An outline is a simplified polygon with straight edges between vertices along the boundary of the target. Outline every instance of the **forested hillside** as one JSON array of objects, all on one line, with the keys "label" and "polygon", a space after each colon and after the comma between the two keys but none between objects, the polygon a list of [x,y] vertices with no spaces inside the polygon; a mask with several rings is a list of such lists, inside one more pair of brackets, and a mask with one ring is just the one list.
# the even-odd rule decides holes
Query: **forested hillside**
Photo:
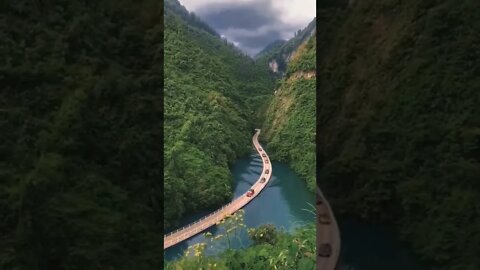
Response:
[{"label": "forested hillside", "polygon": [[157,1],[35,1],[13,0],[0,2],[0,269],[159,269],[161,265],[162,241],[160,200],[162,199],[161,178],[161,114],[162,30],[161,26],[162,4]]},{"label": "forested hillside", "polygon": [[277,40],[269,44],[257,54],[255,55],[255,59],[262,58],[262,56],[263,56],[272,52],[275,51],[279,50],[286,42],[287,44],[287,40]]},{"label": "forested hillside", "polygon": [[175,0],[168,0],[166,4],[165,17],[165,123],[164,131],[165,135],[164,183],[165,205],[164,219],[166,228],[173,227],[184,213],[217,207],[231,199],[232,192],[231,185],[233,178],[228,167],[238,156],[248,153],[252,147],[251,138],[253,129],[258,127],[259,107],[264,106],[273,88],[274,81],[265,66],[255,65],[252,59],[246,56],[232,45],[211,32],[207,26],[187,19],[186,10]]},{"label": "forested hillside", "polygon": [[288,68],[289,63],[293,55],[299,47],[301,45],[311,38],[312,35],[314,35],[316,28],[316,22],[315,17],[305,28],[295,33],[295,36],[287,41],[275,41],[270,44],[260,52],[255,57],[257,63],[264,65],[268,65],[271,71],[279,78],[285,75]]},{"label": "forested hillside", "polygon": [[402,236],[422,258],[431,262],[434,269],[480,269],[480,143],[480,11],[480,2],[474,0],[456,1],[452,0],[438,1],[366,1],[353,1],[349,9],[326,8],[319,9],[319,52],[318,121],[320,141],[318,145],[320,168],[319,183],[333,203],[335,211],[357,216],[372,222],[396,223]]},{"label": "forested hillside", "polygon": [[264,125],[265,137],[268,142],[268,148],[271,158],[288,163],[294,170],[307,180],[307,183],[310,190],[314,191],[316,185],[315,156],[315,117],[316,111],[315,107],[316,89],[316,35],[307,40],[293,53],[287,69],[286,76],[282,78],[267,110]]}]

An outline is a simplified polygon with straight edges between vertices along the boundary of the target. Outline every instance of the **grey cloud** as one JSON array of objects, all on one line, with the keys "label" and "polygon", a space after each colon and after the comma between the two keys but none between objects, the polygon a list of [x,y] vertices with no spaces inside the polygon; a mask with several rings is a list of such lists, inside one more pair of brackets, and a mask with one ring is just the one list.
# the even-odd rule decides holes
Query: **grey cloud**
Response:
[{"label": "grey cloud", "polygon": [[[283,39],[286,32],[293,34],[293,32],[306,26],[291,25],[283,23],[278,17],[278,12],[273,6],[271,0],[260,0],[252,3],[217,3],[207,4],[196,11],[199,16],[219,33],[226,35],[229,40],[238,42],[240,48],[248,54],[252,56],[274,41],[279,39]],[[268,32],[264,28],[261,32],[261,27],[268,27]]]},{"label": "grey cloud", "polygon": [[266,16],[259,11],[255,9],[248,7],[240,7],[236,8],[230,8],[222,10],[206,13],[201,14],[202,17],[204,17],[206,22],[210,25],[216,29],[221,30],[232,28],[248,29],[249,30],[257,29],[262,26],[272,23],[272,18]]}]

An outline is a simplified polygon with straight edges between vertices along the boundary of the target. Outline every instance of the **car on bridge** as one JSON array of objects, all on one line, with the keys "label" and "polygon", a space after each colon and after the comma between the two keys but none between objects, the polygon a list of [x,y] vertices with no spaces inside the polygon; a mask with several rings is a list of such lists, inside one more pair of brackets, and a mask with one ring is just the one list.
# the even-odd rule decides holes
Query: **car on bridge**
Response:
[{"label": "car on bridge", "polygon": [[264,178],[263,176],[260,181],[260,183],[264,183],[266,180],[265,176]]},{"label": "car on bridge", "polygon": [[264,153],[263,152],[262,157],[266,157],[266,154]]},{"label": "car on bridge", "polygon": [[318,214],[318,222],[322,224],[329,224],[331,223],[329,215],[325,213],[322,213]]},{"label": "car on bridge", "polygon": [[268,164],[270,162],[267,160],[268,159],[264,160],[264,163]]},{"label": "car on bridge", "polygon": [[330,257],[332,249],[330,244],[328,243],[323,243],[325,244],[321,244],[318,251],[318,255],[322,257]]},{"label": "car on bridge", "polygon": [[252,197],[254,195],[255,191],[253,189],[249,189],[246,194],[247,197]]},{"label": "car on bridge", "polygon": [[262,151],[262,148],[258,148],[258,151]]},{"label": "car on bridge", "polygon": [[269,170],[267,169],[265,172],[265,174],[269,174]]}]

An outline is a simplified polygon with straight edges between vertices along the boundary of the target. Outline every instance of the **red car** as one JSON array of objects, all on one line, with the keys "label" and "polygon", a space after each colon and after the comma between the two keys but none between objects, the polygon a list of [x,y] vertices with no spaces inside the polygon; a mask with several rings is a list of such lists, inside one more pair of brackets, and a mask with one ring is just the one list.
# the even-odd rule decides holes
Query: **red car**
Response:
[{"label": "red car", "polygon": [[247,192],[246,196],[248,197],[252,197],[253,196],[255,191],[253,189],[249,189]]}]

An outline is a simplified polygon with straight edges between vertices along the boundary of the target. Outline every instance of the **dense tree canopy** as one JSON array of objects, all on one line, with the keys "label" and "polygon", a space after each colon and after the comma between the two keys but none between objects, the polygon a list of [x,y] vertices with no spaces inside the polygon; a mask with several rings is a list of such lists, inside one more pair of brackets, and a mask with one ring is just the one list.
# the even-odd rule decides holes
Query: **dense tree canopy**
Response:
[{"label": "dense tree canopy", "polygon": [[159,206],[162,197],[161,184],[161,112],[162,30],[161,25],[162,7],[158,1],[30,1],[3,1],[0,5],[0,240],[0,269],[158,269],[161,265],[161,210]]},{"label": "dense tree canopy", "polygon": [[275,61],[278,66],[278,70],[275,74],[280,80],[282,76],[284,76],[286,72],[289,67],[292,55],[296,52],[300,45],[306,42],[315,33],[316,27],[316,21],[315,17],[304,29],[299,30],[294,34],[296,35],[287,41],[279,40],[273,42],[267,46],[255,56],[256,62],[262,65],[266,66]]},{"label": "dense tree canopy", "polygon": [[334,209],[377,222],[383,221],[397,223],[401,234],[425,260],[432,261],[436,269],[480,269],[480,235],[480,91],[479,65],[480,57],[480,3],[474,0],[458,1],[357,1],[347,10],[319,9],[319,51],[320,65],[318,108],[320,167],[319,183],[334,202]]}]

